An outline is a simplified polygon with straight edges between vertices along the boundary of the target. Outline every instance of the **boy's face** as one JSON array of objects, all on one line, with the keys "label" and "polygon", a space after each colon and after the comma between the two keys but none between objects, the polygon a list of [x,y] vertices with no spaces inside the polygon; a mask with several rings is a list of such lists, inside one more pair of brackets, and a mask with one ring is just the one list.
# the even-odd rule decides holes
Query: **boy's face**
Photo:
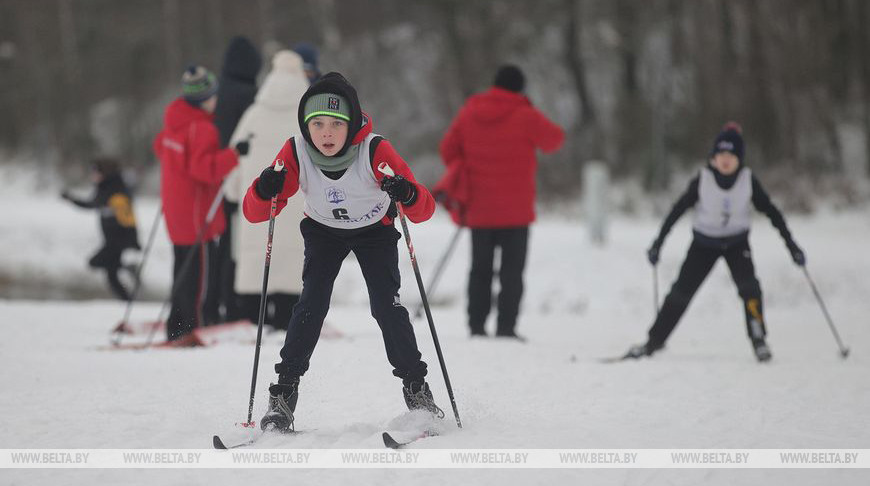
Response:
[{"label": "boy's face", "polygon": [[216,107],[217,101],[217,97],[218,96],[214,95],[203,102],[199,105],[203,110],[209,113],[213,113]]},{"label": "boy's face", "polygon": [[712,160],[713,167],[723,175],[727,176],[735,173],[739,166],[739,160],[737,156],[730,152],[723,151],[715,154]]},{"label": "boy's face", "polygon": [[319,151],[326,156],[333,156],[339,152],[344,145],[348,134],[348,125],[346,121],[326,115],[321,115],[311,118],[308,122],[307,126],[312,140]]}]

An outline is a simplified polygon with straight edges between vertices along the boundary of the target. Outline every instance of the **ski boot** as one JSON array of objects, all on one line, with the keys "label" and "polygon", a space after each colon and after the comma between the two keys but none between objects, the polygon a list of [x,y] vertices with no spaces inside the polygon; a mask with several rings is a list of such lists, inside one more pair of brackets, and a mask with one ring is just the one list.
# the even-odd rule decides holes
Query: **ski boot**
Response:
[{"label": "ski boot", "polygon": [[768,346],[763,338],[756,338],[752,340],[752,344],[753,348],[756,358],[759,362],[767,362],[772,358],[772,354]]},{"label": "ski boot", "polygon": [[262,431],[273,430],[284,433],[294,432],[294,413],[298,398],[298,389],[299,381],[297,380],[287,384],[270,384],[269,391],[269,400],[268,405],[269,409],[261,420],[261,427]]},{"label": "ski boot", "polygon": [[624,356],[623,359],[638,359],[642,357],[648,356],[652,356],[655,352],[663,348],[663,345],[656,345],[649,342],[644,344],[632,346]]},{"label": "ski boot", "polygon": [[427,383],[424,381],[422,382],[412,382],[408,383],[403,386],[403,394],[405,402],[409,410],[425,410],[431,413],[439,419],[444,418],[445,414],[435,403],[432,393]]}]

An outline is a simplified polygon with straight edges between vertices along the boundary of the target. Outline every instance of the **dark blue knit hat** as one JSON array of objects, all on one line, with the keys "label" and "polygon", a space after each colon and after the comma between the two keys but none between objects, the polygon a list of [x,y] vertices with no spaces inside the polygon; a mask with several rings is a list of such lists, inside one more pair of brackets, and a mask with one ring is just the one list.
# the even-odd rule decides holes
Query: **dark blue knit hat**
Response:
[{"label": "dark blue knit hat", "polygon": [[292,49],[302,58],[304,68],[309,78],[309,82],[313,83],[315,81],[320,78],[320,72],[318,66],[318,50],[313,45],[306,42],[301,42],[294,45]]},{"label": "dark blue knit hat", "polygon": [[733,154],[739,159],[742,165],[744,157],[744,143],[742,135],[742,129],[740,125],[735,122],[729,122],[723,126],[722,131],[717,135],[710,153],[710,158],[721,152],[728,152]]}]

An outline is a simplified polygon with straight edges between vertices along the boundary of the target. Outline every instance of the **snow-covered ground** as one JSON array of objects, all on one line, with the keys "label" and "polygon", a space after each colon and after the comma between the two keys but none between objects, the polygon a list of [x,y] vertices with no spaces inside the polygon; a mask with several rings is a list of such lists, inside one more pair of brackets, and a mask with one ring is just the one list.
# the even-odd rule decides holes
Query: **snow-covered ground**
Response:
[{"label": "snow-covered ground", "polygon": [[[664,351],[651,360],[607,365],[598,361],[643,340],[653,317],[652,275],[643,252],[657,231],[659,219],[614,217],[607,247],[592,246],[580,219],[546,214],[533,228],[519,332],[528,337],[528,344],[467,337],[464,313],[470,238],[465,234],[434,296],[433,312],[465,429],[416,443],[416,448],[870,448],[870,330],[866,324],[870,309],[870,214],[866,209],[788,218],[796,239],[806,250],[811,272],[852,355],[842,360],[803,274],[791,262],[779,236],[764,218],[756,220],[751,242],[763,291],[774,361],[762,366],[755,362],[745,333],[741,306],[724,263],[720,262],[704,285]],[[55,198],[37,199],[24,190],[0,194],[0,275],[20,285],[28,299],[0,300],[3,338],[0,342],[0,448],[209,448],[212,433],[228,433],[246,416],[253,347],[242,342],[187,350],[104,351],[110,328],[122,317],[123,304],[109,300],[35,300],[39,287],[54,288],[57,281],[105,295],[102,277],[87,270],[84,261],[99,243],[96,215],[70,206]],[[297,426],[314,432],[290,438],[267,437],[258,448],[381,448],[379,432],[404,411],[400,383],[390,372],[377,326],[369,314],[363,278],[351,256],[338,279],[328,322],[345,333],[343,339],[321,340],[301,387]],[[0,484],[266,484],[277,481],[305,484],[565,484],[588,480],[588,484],[868,484],[867,470],[390,470],[181,470],[1,470]],[[454,229],[440,212],[432,222],[410,227],[425,281]],[[686,217],[666,243],[659,272],[662,297],[675,276],[691,237]],[[449,404],[425,319],[414,324],[437,400],[450,416]],[[162,228],[144,279],[158,296],[169,283],[170,249]],[[262,349],[256,416],[260,416],[282,336],[268,333]],[[401,241],[404,304],[412,309],[419,300],[404,245]],[[143,244],[158,203],[148,199],[136,202]],[[133,321],[156,318],[159,302],[136,304]]]}]

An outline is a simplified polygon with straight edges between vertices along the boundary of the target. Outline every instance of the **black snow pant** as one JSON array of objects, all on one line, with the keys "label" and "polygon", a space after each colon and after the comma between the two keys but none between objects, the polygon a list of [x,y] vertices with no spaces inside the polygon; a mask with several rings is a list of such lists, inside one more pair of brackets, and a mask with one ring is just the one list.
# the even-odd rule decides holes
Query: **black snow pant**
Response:
[{"label": "black snow pant", "polygon": [[307,370],[329,307],[334,281],[346,256],[353,251],[360,266],[368,290],[371,312],[381,330],[388,360],[394,368],[393,374],[402,379],[405,384],[423,381],[428,369],[421,357],[407,310],[401,305],[399,296],[400,284],[397,242],[400,236],[394,227],[378,224],[361,232],[349,234],[342,234],[305,217],[300,224],[304,245],[303,290],[293,310],[284,345],[280,353],[281,362],[274,366],[279,376],[279,383],[288,383],[303,375]]},{"label": "black snow pant", "polygon": [[[166,326],[168,340],[176,340],[191,332],[194,328],[203,324],[203,312],[204,304],[207,300],[210,289],[208,283],[209,270],[215,263],[216,245],[215,241],[207,241],[197,245],[174,245],[173,280],[171,302],[171,310]],[[194,252],[186,269],[183,268],[190,252]]]},{"label": "black snow pant", "polygon": [[217,248],[217,261],[214,274],[217,286],[217,297],[214,302],[215,307],[210,312],[214,319],[221,322],[228,322],[237,320],[243,317],[240,313],[239,304],[239,298],[234,289],[236,265],[232,257],[232,243],[235,219],[235,214],[238,209],[238,204],[229,202],[225,200],[223,206],[226,219],[226,230],[220,237]]},{"label": "black snow pant", "polygon": [[529,230],[527,226],[510,228],[472,228],[472,261],[468,287],[468,310],[470,331],[474,334],[485,334],[484,326],[492,306],[492,284],[494,273],[493,267],[495,250],[498,246],[501,250],[501,261],[499,269],[500,292],[498,296],[497,335],[514,335],[524,288],[523,277],[527,251]]},{"label": "black snow pant", "polygon": [[743,303],[746,320],[747,332],[751,339],[763,339],[766,335],[766,328],[763,317],[761,288],[755,274],[751,251],[748,240],[740,240],[727,246],[715,247],[700,243],[696,239],[692,242],[677,279],[666,298],[649,333],[649,344],[658,347],[662,346],[676,326],[694,295],[720,257],[724,257]]},{"label": "black snow pant", "polygon": [[[264,319],[264,324],[268,325],[276,329],[287,330],[290,322],[293,307],[299,299],[299,294],[279,293],[270,293],[267,297],[266,307]],[[254,323],[258,322],[259,316],[260,294],[238,294],[238,319],[246,319]]]},{"label": "black snow pant", "polygon": [[98,250],[89,260],[89,266],[93,268],[101,268],[105,270],[110,289],[117,298],[126,301],[130,300],[130,295],[128,291],[120,281],[118,276],[119,272],[122,268],[121,258],[124,248],[106,243],[107,244]]}]

